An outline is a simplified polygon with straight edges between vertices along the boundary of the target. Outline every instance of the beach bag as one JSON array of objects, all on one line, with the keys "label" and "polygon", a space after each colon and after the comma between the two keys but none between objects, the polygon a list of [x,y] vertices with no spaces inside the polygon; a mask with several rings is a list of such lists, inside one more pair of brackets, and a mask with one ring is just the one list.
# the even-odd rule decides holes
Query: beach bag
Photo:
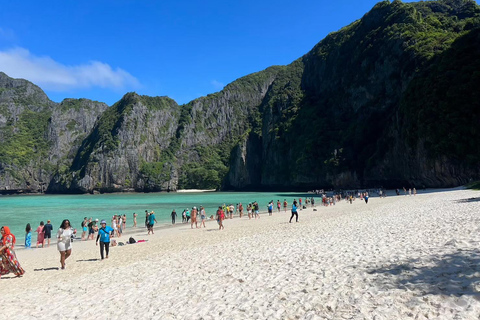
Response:
[{"label": "beach bag", "polygon": [[136,242],[136,240],[132,237],[130,237],[129,240],[129,244],[137,243]]}]

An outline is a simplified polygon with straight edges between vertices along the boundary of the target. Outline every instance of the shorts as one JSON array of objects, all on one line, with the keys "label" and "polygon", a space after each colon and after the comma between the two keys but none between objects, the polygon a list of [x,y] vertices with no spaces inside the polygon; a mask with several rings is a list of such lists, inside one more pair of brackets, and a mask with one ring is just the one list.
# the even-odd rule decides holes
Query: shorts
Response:
[{"label": "shorts", "polygon": [[83,227],[83,232],[87,232],[88,227],[87,229],[87,227]]},{"label": "shorts", "polygon": [[147,227],[149,228],[151,228],[155,225],[153,224],[148,224]]},{"label": "shorts", "polygon": [[255,210],[255,214],[258,214],[260,212],[257,210]]},{"label": "shorts", "polygon": [[51,233],[45,233],[44,238],[46,238],[50,239],[51,237]]},{"label": "shorts", "polygon": [[94,229],[92,228],[89,229],[89,234],[94,234]]},{"label": "shorts", "polygon": [[201,215],[201,220],[205,220],[206,216],[205,215]]}]

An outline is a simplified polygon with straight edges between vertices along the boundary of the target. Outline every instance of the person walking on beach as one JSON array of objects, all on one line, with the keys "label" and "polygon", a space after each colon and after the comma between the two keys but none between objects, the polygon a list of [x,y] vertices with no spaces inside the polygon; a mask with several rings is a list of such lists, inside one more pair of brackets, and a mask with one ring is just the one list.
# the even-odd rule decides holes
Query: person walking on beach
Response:
[{"label": "person walking on beach", "polygon": [[27,223],[25,231],[26,232],[25,241],[25,248],[31,248],[31,237],[32,239],[31,227],[30,223]]},{"label": "person walking on beach", "polygon": [[225,219],[225,214],[221,206],[220,205],[217,211],[217,221],[219,225],[219,230],[225,229],[224,228],[223,223],[224,217]]},{"label": "person walking on beach", "polygon": [[148,230],[149,220],[149,214],[147,210],[145,210],[145,226]]},{"label": "person walking on beach", "polygon": [[187,207],[186,211],[185,216],[186,214],[186,222],[188,223],[190,219],[191,218],[189,209]]},{"label": "person walking on beach", "polygon": [[185,209],[182,213],[182,223],[186,223],[187,219],[186,218],[186,211]]},{"label": "person walking on beach", "polygon": [[299,198],[299,202],[300,210],[302,210],[302,198]]},{"label": "person walking on beach", "polygon": [[285,198],[283,203],[284,211],[286,214],[288,204]]},{"label": "person walking on beach", "polygon": [[296,216],[296,222],[298,222],[298,217],[297,208],[295,204],[293,204],[292,207],[291,211],[292,213],[291,217],[289,222],[291,223],[293,217]]},{"label": "person walking on beach", "polygon": [[229,218],[232,219],[233,219],[233,216],[234,208],[233,204],[230,204],[229,208],[228,206],[229,212]]},{"label": "person walking on beach", "polygon": [[47,242],[47,247],[51,246],[50,245],[51,237],[51,232],[53,231],[53,227],[50,220],[47,220],[47,224],[44,227],[44,236]]},{"label": "person walking on beach", "polygon": [[133,227],[137,227],[137,220],[136,217],[137,219],[137,214],[135,213],[133,213]]},{"label": "person walking on beach", "polygon": [[368,201],[369,197],[368,193],[369,192],[365,193],[364,199],[366,204],[368,204]]},{"label": "person walking on beach", "polygon": [[149,236],[150,232],[153,234],[154,234],[154,229],[153,231],[154,225],[157,221],[155,217],[155,215],[154,211],[150,211],[152,212],[150,213],[148,219],[149,223],[148,234]]},{"label": "person walking on beach", "polygon": [[278,214],[281,210],[281,205],[280,200],[277,200],[277,208]]},{"label": "person walking on beach", "polygon": [[171,214],[172,222],[172,224],[175,224],[175,222],[177,214],[174,208]]},{"label": "person walking on beach", "polygon": [[71,227],[69,219],[64,219],[57,233],[57,248],[60,253],[60,257],[61,269],[65,269],[65,260],[71,255],[72,249],[71,239],[74,234],[74,230]]},{"label": "person walking on beach", "polygon": [[110,238],[110,234],[113,230],[112,228],[106,225],[106,221],[102,219],[101,223],[101,227],[99,230],[96,240],[96,244],[98,247],[99,238],[100,240],[100,252],[101,258],[103,261],[104,257],[104,248],[105,250],[107,260],[108,258],[109,252]]},{"label": "person walking on beach", "polygon": [[38,248],[39,244],[43,247],[42,248],[44,247],[44,223],[45,222],[41,221],[39,227],[38,226],[35,232],[37,232],[37,237],[36,248]]},{"label": "person walking on beach", "polygon": [[206,217],[206,215],[205,210],[203,206],[201,206],[200,209],[200,214],[201,220],[200,229],[203,224],[204,228],[206,227],[205,223]]},{"label": "person walking on beach", "polygon": [[10,232],[10,228],[6,226],[2,226],[0,230],[0,276],[5,275],[11,273],[18,277],[22,276],[25,272],[18,262],[14,249],[14,246],[16,242],[15,236]]}]

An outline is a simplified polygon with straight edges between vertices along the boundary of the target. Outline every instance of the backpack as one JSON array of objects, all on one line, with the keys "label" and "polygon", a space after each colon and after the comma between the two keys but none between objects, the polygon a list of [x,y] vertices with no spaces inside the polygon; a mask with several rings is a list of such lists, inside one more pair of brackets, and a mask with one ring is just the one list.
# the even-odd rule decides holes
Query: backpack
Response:
[{"label": "backpack", "polygon": [[130,237],[128,243],[131,244],[136,243],[136,240],[132,237]]}]

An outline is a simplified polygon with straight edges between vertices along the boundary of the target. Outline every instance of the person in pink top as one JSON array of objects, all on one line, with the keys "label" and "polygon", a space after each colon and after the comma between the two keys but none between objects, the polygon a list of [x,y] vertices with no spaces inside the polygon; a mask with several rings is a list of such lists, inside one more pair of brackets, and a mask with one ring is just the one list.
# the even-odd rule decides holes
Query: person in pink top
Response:
[{"label": "person in pink top", "polygon": [[37,232],[37,237],[36,248],[38,248],[39,244],[43,247],[42,248],[44,247],[44,235],[45,237],[44,228],[44,222],[42,221],[41,220],[40,224],[39,228],[38,226],[35,232]]}]

